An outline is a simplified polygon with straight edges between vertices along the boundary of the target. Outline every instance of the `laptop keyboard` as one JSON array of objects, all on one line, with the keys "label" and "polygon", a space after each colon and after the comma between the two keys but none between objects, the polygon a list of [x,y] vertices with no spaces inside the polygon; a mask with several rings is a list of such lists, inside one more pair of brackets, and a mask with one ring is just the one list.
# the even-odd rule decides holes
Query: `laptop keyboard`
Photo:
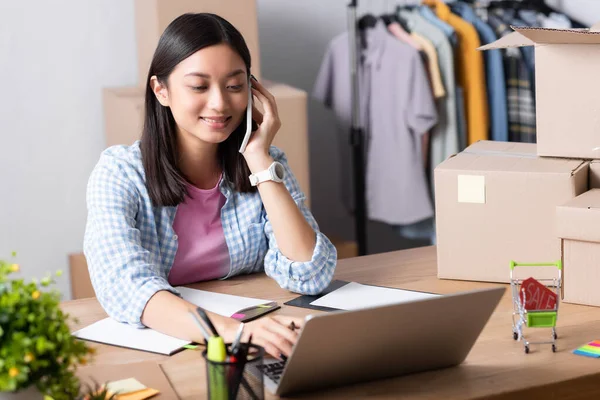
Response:
[{"label": "laptop keyboard", "polygon": [[278,361],[276,362],[262,365],[258,367],[261,372],[272,380],[278,384],[280,380],[282,374],[285,367],[286,361]]}]

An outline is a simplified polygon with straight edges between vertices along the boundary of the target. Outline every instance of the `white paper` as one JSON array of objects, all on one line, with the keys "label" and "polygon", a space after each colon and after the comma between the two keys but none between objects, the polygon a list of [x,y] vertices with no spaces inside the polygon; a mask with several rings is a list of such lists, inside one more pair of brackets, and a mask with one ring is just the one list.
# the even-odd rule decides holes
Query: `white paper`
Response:
[{"label": "white paper", "polygon": [[170,355],[185,345],[189,344],[192,342],[172,337],[147,328],[141,329],[135,327],[127,324],[118,322],[110,318],[106,318],[73,333],[73,335],[79,338],[92,341],[119,346],[163,354]]},{"label": "white paper", "polygon": [[436,294],[420,292],[367,285],[363,285],[355,282],[351,282],[336,290],[310,303],[312,305],[332,308],[344,310],[356,310],[379,306],[402,303],[410,301],[419,300],[440,296]]},{"label": "white paper", "polygon": [[258,299],[211,292],[183,287],[176,287],[184,299],[208,311],[225,316],[230,317],[242,309],[255,306],[262,304],[271,302],[271,300]]}]

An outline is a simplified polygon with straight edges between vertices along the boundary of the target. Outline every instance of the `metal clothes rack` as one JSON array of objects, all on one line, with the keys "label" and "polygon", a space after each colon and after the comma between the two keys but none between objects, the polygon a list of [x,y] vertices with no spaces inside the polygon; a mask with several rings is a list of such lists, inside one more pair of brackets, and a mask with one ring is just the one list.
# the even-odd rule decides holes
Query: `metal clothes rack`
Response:
[{"label": "metal clothes rack", "polygon": [[358,245],[358,256],[367,255],[367,213],[365,175],[365,163],[364,150],[365,144],[364,131],[360,124],[360,106],[358,73],[360,61],[358,57],[357,36],[357,28],[358,24],[357,17],[357,0],[351,0],[348,6],[348,22],[351,78],[351,85],[352,117],[350,131],[350,144],[352,148],[353,180],[354,199],[355,235]]}]

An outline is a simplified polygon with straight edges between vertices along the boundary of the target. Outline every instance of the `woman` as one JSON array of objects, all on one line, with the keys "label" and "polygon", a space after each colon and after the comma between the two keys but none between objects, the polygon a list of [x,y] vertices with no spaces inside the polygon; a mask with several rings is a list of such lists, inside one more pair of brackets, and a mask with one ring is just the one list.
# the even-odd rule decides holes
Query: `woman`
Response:
[{"label": "woman", "polygon": [[[302,294],[317,294],[329,285],[334,272],[337,255],[334,245],[318,230],[317,224],[304,203],[304,196],[281,151],[270,146],[280,126],[275,98],[255,79],[249,88],[251,60],[249,51],[241,34],[227,21],[213,14],[185,14],[173,21],[161,36],[150,67],[146,86],[144,127],[141,140],[130,146],[114,146],[103,152],[90,177],[87,193],[88,215],[84,245],[92,282],[99,301],[112,318],[141,328],[148,327],[175,337],[202,342],[202,337],[188,312],[196,306],[182,299],[173,287],[203,280],[226,278],[239,274],[263,270],[283,288]],[[286,328],[292,322],[301,327],[302,319],[273,315],[246,324],[245,335],[253,334],[253,340],[274,356],[289,355],[299,333]],[[239,151],[245,132],[249,89],[264,108],[264,116],[253,105],[251,114],[258,125],[242,155]],[[236,320],[208,313],[226,342],[232,340],[238,325]],[[249,175],[262,177],[268,178],[254,186]]]}]

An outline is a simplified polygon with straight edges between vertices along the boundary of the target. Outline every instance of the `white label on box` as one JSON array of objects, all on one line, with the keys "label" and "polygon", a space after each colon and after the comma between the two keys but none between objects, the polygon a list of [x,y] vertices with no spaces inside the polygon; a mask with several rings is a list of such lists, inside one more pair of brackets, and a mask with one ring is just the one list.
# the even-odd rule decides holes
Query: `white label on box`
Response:
[{"label": "white label on box", "polygon": [[485,193],[485,176],[467,175],[458,175],[458,203],[470,203],[485,204],[486,200]]}]

